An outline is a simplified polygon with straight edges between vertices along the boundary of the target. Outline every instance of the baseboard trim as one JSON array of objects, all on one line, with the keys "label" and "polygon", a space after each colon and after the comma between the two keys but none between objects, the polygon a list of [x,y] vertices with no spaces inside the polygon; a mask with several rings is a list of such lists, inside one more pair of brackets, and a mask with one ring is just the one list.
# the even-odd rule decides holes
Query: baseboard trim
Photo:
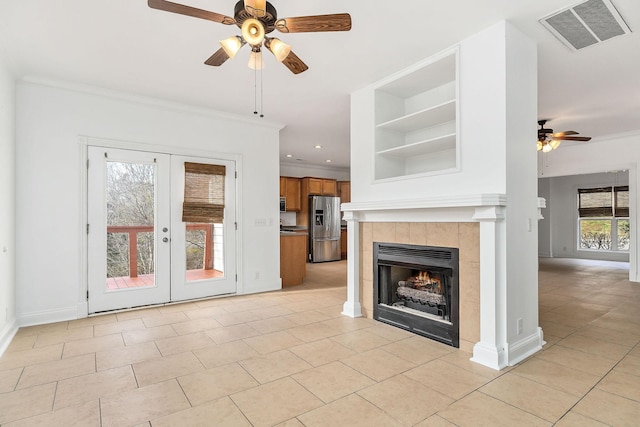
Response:
[{"label": "baseboard trim", "polygon": [[88,317],[88,302],[84,301],[86,302],[78,303],[76,308],[77,312],[76,315],[78,316],[75,318],[79,319],[83,318]]},{"label": "baseboard trim", "polygon": [[478,341],[473,348],[473,355],[471,361],[496,370],[501,370],[507,366],[507,359],[505,350],[492,345],[488,345]]},{"label": "baseboard trim", "polygon": [[276,291],[281,290],[282,288],[281,279],[279,279],[276,283],[267,286],[263,286],[259,288],[250,288],[244,287],[244,292],[242,293],[238,293],[235,295],[247,295],[261,293]]},{"label": "baseboard trim", "polygon": [[508,365],[513,366],[522,361],[541,350],[544,344],[542,328],[538,327],[534,333],[511,345],[507,344]]},{"label": "baseboard trim", "polygon": [[64,321],[74,320],[78,318],[79,307],[75,306],[64,308],[56,310],[50,310],[37,312],[25,313],[19,315],[18,318],[20,326],[30,326],[39,325]]},{"label": "baseboard trim", "polygon": [[361,304],[358,302],[346,301],[343,305],[343,310],[341,314],[352,318],[363,317],[363,312]]},{"label": "baseboard trim", "polygon": [[16,320],[14,317],[0,332],[0,357],[2,356],[10,344],[18,329],[18,325]]}]

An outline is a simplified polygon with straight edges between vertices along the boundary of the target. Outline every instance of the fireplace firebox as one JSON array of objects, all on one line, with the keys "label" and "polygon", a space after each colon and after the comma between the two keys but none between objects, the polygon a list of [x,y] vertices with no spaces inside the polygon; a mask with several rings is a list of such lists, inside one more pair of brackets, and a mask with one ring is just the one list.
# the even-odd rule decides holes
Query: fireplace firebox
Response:
[{"label": "fireplace firebox", "polygon": [[459,347],[459,254],[457,248],[440,247],[374,242],[374,296],[373,313],[375,319],[455,347]]}]

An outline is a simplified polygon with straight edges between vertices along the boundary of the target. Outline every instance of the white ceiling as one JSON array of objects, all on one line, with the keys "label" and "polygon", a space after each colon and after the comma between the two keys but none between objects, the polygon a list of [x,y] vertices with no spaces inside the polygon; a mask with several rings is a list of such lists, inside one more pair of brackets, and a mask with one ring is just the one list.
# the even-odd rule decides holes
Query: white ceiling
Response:
[{"label": "white ceiling", "polygon": [[[28,77],[87,85],[219,110],[287,125],[281,132],[280,158],[292,153],[298,165],[319,165],[349,167],[349,93],[437,52],[505,18],[539,43],[539,118],[554,119],[547,125],[557,131],[574,130],[598,140],[608,135],[635,132],[640,128],[640,0],[612,0],[633,32],[574,53],[564,46],[539,23],[539,19],[576,3],[571,0],[482,0],[432,1],[418,0],[322,1],[272,0],[279,17],[286,17],[349,12],[354,26],[350,32],[280,34],[279,38],[292,45],[294,51],[309,67],[308,71],[295,76],[268,53],[263,74],[263,119],[254,116],[254,72],[247,67],[249,49],[245,46],[236,58],[216,68],[202,64],[219,47],[218,40],[238,34],[238,28],[191,17],[150,9],[146,0],[0,0],[0,51],[18,77]],[[192,6],[232,16],[235,0],[173,0]]]}]

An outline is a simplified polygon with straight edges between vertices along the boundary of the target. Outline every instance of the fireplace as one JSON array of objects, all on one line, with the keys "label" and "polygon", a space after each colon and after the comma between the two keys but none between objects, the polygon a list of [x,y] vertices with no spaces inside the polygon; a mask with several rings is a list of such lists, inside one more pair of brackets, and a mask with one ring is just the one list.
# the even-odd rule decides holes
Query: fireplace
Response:
[{"label": "fireplace", "polygon": [[459,347],[459,254],[457,248],[374,242],[374,290],[373,313],[375,319],[455,347]]}]

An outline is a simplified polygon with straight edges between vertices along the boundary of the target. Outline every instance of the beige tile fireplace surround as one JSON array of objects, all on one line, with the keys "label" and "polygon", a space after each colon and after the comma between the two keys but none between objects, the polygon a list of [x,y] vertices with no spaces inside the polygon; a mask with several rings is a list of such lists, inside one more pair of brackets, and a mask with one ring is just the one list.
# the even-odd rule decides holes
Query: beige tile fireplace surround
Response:
[{"label": "beige tile fireplace surround", "polygon": [[479,224],[467,222],[454,223],[448,222],[360,222],[360,253],[360,292],[363,317],[373,318],[373,242],[379,242],[423,245],[455,248],[459,248],[459,284],[460,306],[459,331],[460,335],[460,348],[467,352],[472,352],[473,346],[480,338],[480,247]]}]

